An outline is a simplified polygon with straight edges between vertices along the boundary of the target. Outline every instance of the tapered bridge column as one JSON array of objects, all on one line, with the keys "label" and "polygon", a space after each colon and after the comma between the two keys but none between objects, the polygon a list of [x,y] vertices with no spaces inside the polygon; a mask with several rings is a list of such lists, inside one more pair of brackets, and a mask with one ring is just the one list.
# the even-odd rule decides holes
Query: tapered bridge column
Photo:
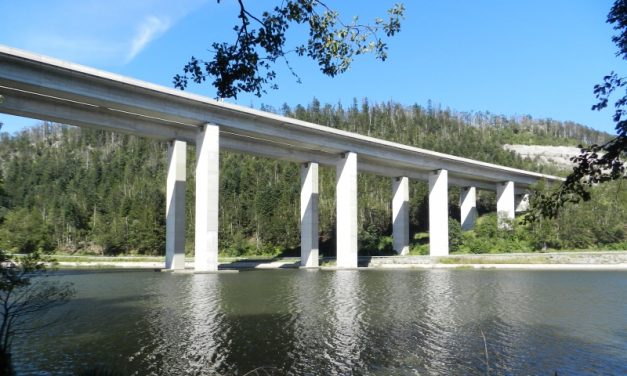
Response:
[{"label": "tapered bridge column", "polygon": [[524,194],[519,194],[515,196],[515,211],[516,213],[521,212],[525,212],[529,210],[529,201],[530,197],[529,193],[522,193]]},{"label": "tapered bridge column", "polygon": [[336,169],[336,192],[337,224],[336,234],[337,240],[337,268],[356,268],[358,259],[357,203],[357,154],[353,152],[346,152],[338,162]]},{"label": "tapered bridge column", "polygon": [[392,204],[393,218],[393,247],[397,254],[406,255],[409,253],[409,179],[406,177],[398,177],[393,179],[393,200]]},{"label": "tapered bridge column", "polygon": [[186,142],[175,140],[168,144],[168,164],[166,194],[166,252],[165,269],[180,270],[185,268],[185,202],[186,180]]},{"label": "tapered bridge column", "polygon": [[460,217],[461,229],[464,231],[473,230],[477,216],[476,197],[476,187],[463,187],[460,193]]},{"label": "tapered bridge column", "polygon": [[318,205],[319,195],[318,172],[318,163],[310,162],[312,163],[306,163],[301,166],[301,256],[300,265],[304,267],[319,267],[319,251],[318,238],[319,218]]},{"label": "tapered bridge column", "polygon": [[196,136],[196,151],[197,155],[196,174],[195,258],[195,271],[218,271],[218,225],[219,181],[219,127],[207,124]]},{"label": "tapered bridge column", "polygon": [[443,169],[432,172],[429,176],[429,228],[430,250],[430,256],[444,256],[449,254],[448,225],[448,171]]},{"label": "tapered bridge column", "polygon": [[498,227],[502,229],[511,227],[509,222],[515,218],[515,195],[514,182],[510,181],[497,183],[497,209]]}]

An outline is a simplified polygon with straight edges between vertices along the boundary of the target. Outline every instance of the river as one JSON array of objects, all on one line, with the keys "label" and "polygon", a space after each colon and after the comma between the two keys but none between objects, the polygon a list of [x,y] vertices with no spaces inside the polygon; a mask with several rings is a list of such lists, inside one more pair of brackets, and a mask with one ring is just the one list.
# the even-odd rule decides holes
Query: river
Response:
[{"label": "river", "polygon": [[594,374],[627,375],[627,272],[610,272],[459,270],[268,270],[213,274],[179,274],[138,271],[62,272],[56,279],[73,282],[78,294],[71,302],[49,313],[47,319],[60,321],[14,343],[14,362],[19,375],[71,375],[97,366],[125,375],[242,375],[264,365],[269,374],[320,375],[355,375],[542,374],[547,375]]}]

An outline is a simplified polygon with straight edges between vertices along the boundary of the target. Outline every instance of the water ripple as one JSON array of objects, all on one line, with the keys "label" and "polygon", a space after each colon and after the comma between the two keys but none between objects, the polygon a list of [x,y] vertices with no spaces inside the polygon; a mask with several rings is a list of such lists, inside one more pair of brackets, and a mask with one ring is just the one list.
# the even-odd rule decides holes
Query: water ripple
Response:
[{"label": "water ripple", "polygon": [[15,343],[15,359],[20,374],[69,374],[93,365],[102,365],[129,375],[240,375],[264,365],[268,374],[309,375],[329,374],[336,375],[493,374],[580,374],[627,374],[627,304],[623,294],[627,287],[627,278],[624,273],[577,273],[432,270],[428,271],[336,271],[282,270],[224,274],[178,275],[163,273],[116,273],[68,274],[58,278],[75,282],[79,292],[76,300],[55,312],[62,315],[72,311],[75,318],[62,326],[46,328],[36,340],[22,340]]}]

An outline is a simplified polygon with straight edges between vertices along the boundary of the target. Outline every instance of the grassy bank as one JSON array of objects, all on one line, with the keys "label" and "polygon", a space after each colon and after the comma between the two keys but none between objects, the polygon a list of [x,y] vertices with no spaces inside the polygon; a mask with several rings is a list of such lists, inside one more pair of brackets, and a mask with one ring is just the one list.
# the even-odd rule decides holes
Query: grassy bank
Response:
[{"label": "grassy bank", "polygon": [[[518,265],[532,267],[573,265],[578,267],[595,266],[627,268],[627,251],[595,251],[587,251],[535,253],[468,254],[457,254],[441,257],[419,256],[359,256],[359,267],[384,268],[440,267],[479,266],[504,267]],[[86,256],[54,255],[59,267],[63,269],[69,268],[76,269],[107,269],[111,268],[130,269],[162,269],[165,262],[165,257],[129,256],[118,256],[114,257],[100,256]],[[299,258],[295,257],[220,257],[219,262],[224,269],[249,269],[253,268],[268,269],[291,267],[298,267]],[[336,259],[324,257],[320,261],[320,266],[324,268],[334,268],[336,264]],[[190,257],[186,258],[187,269],[192,269],[194,259]]]}]

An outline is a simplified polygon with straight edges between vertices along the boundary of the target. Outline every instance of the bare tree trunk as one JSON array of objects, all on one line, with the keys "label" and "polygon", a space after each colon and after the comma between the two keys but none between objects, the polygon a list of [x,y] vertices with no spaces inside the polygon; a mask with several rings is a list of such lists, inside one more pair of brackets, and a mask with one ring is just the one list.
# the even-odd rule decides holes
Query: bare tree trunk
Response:
[{"label": "bare tree trunk", "polygon": [[11,360],[11,354],[7,352],[0,350],[0,374],[7,376],[11,376],[15,375],[15,372],[12,365]]}]

